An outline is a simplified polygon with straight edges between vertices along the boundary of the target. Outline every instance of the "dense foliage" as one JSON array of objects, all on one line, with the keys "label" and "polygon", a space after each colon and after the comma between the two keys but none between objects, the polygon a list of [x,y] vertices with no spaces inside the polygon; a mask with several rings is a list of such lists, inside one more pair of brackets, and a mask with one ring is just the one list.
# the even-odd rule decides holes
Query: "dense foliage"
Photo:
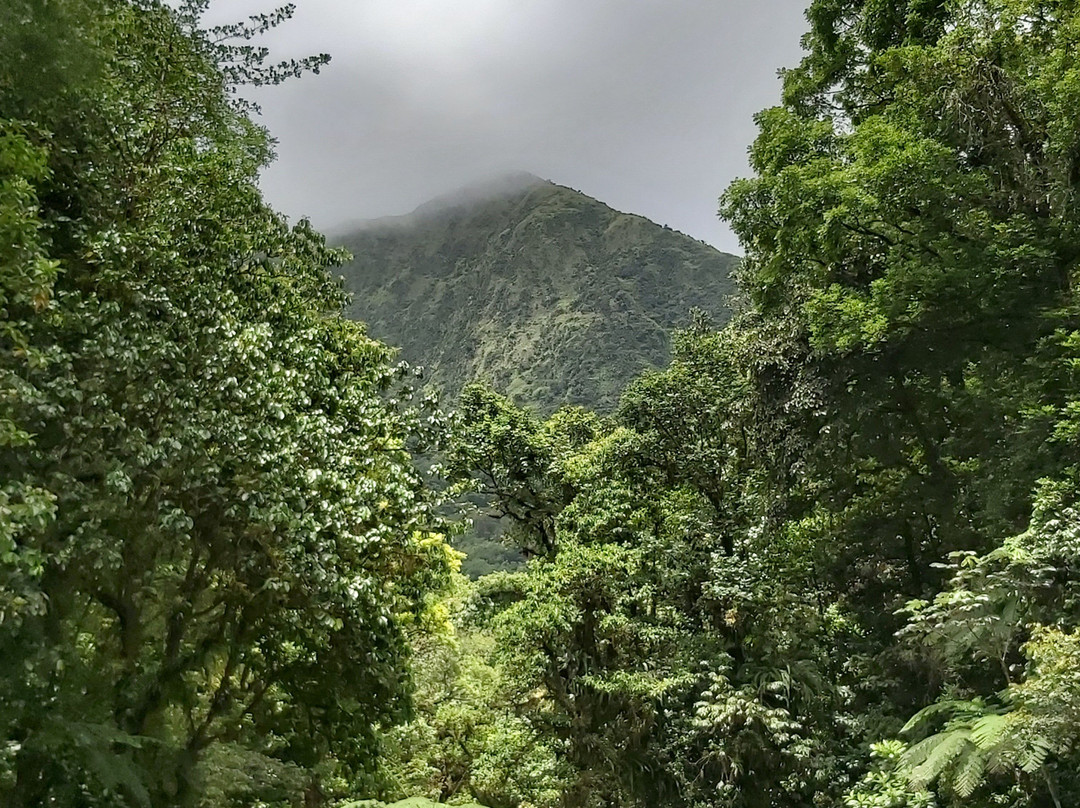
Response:
[{"label": "dense foliage", "polygon": [[610,418],[567,408],[542,422],[484,387],[465,390],[455,461],[514,526],[509,536],[532,558],[525,573],[481,582],[479,593],[512,706],[557,753],[559,796],[551,806],[850,806],[1068,806],[1080,801],[1077,569],[1077,310],[1073,291],[1080,253],[1080,4],[1041,0],[890,3],[818,0],[810,6],[806,59],[786,74],[783,105],[763,112],[751,155],[755,176],[730,187],[721,204],[748,251],[738,277],[745,309],[720,332],[701,322],[680,336],[671,365],[630,385]]},{"label": "dense foliage", "polygon": [[388,351],[339,313],[346,299],[326,268],[341,261],[304,222],[292,228],[263,203],[254,181],[270,155],[268,137],[230,96],[236,80],[275,81],[321,61],[270,66],[245,40],[288,15],[288,10],[213,33],[197,29],[198,2],[175,11],[157,2],[16,0],[4,5],[0,73],[0,730],[0,801],[11,806],[186,805],[318,802],[340,777],[370,768],[376,723],[391,721],[405,709],[407,648],[401,623],[421,614],[453,564],[434,513],[437,502],[414,467],[409,448],[426,439],[427,415],[395,394],[409,395]]},{"label": "dense foliage", "polygon": [[[0,90],[0,797],[11,806],[486,805],[492,808],[1060,808],[1080,803],[1080,465],[1080,316],[1074,290],[1080,259],[1080,7],[1076,0],[813,0],[803,64],[785,73],[783,104],[760,114],[751,178],[734,183],[720,203],[748,252],[737,276],[743,305],[722,329],[700,315],[675,338],[669,363],[627,384],[615,409],[532,412],[487,385],[466,385],[448,423],[412,394],[388,350],[340,315],[344,297],[325,269],[341,259],[304,223],[291,228],[264,205],[253,184],[269,143],[231,94],[238,80],[272,81],[321,61],[268,67],[247,37],[288,17],[288,10],[212,33],[198,30],[199,3],[175,11],[150,0],[14,1],[0,16]],[[529,560],[523,570],[465,581],[441,535],[449,507],[430,473],[437,470],[511,525],[505,539]],[[458,308],[497,289],[464,285]],[[412,452],[434,452],[442,467],[416,466]],[[562,191],[529,187],[559,208]]]}]

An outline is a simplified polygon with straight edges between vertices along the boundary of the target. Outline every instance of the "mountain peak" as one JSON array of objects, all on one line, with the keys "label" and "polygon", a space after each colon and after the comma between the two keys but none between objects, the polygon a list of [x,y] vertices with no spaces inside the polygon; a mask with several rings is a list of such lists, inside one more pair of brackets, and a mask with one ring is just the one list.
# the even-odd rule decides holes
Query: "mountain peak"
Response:
[{"label": "mountain peak", "polygon": [[439,195],[419,205],[409,213],[369,219],[354,220],[337,226],[328,233],[332,240],[347,239],[363,231],[414,226],[427,218],[440,216],[459,210],[463,211],[486,202],[514,198],[532,189],[543,187],[559,187],[529,172],[517,171],[499,174],[467,184],[454,190]]},{"label": "mountain peak", "polygon": [[528,172],[511,172],[498,175],[474,182],[450,192],[438,196],[418,206],[410,215],[422,217],[452,209],[470,206],[479,203],[517,196],[536,187],[554,184]]},{"label": "mountain peak", "polygon": [[487,379],[519,401],[547,412],[568,403],[606,410],[613,408],[623,387],[645,369],[667,363],[671,330],[688,325],[690,309],[702,309],[719,323],[729,317],[730,273],[738,259],[639,216],[621,213],[585,194],[521,172],[474,184],[420,206],[411,215],[367,223],[342,239],[356,259],[344,268],[346,284],[355,297],[347,313],[368,323],[371,335],[401,347],[404,360],[426,367],[429,377],[452,396],[469,380]]}]

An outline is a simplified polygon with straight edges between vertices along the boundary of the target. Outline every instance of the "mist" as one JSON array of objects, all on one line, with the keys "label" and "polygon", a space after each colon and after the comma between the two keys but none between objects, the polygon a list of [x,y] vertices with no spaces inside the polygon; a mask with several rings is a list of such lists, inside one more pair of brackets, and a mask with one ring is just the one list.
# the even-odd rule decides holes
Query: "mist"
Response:
[{"label": "mist", "polygon": [[[746,151],[755,136],[754,113],[779,102],[778,68],[798,64],[800,37],[806,27],[801,0],[707,2],[703,0],[457,0],[367,0],[355,3],[302,0],[293,18],[265,37],[275,59],[329,52],[333,60],[321,73],[248,93],[263,108],[262,121],[276,139],[278,159],[263,175],[263,190],[272,204],[291,217],[309,216],[319,228],[332,232],[348,222],[405,213],[435,196],[509,172],[526,172],[582,191],[618,209],[642,215],[731,252],[740,251],[733,233],[717,218],[717,198],[734,178],[748,174]],[[237,19],[266,7],[245,2],[221,4],[211,12],[216,21]]]}]

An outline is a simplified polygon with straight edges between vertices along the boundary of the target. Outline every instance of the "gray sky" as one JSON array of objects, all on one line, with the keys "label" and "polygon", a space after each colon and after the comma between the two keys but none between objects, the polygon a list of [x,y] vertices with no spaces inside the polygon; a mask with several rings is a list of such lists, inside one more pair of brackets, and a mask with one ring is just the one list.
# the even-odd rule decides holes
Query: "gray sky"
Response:
[{"label": "gray sky", "polygon": [[[745,150],[755,135],[752,114],[779,101],[778,68],[798,63],[804,0],[299,0],[297,14],[265,40],[277,58],[329,51],[334,61],[318,76],[310,76],[252,94],[263,107],[263,121],[278,140],[278,161],[264,174],[263,187],[270,203],[292,217],[309,216],[319,228],[332,230],[349,221],[405,213],[430,198],[505,171],[527,171],[587,193],[621,210],[640,214],[735,253],[738,241],[716,217],[717,198],[731,179],[748,174]],[[220,0],[213,17],[237,19],[269,4],[244,0]]]}]

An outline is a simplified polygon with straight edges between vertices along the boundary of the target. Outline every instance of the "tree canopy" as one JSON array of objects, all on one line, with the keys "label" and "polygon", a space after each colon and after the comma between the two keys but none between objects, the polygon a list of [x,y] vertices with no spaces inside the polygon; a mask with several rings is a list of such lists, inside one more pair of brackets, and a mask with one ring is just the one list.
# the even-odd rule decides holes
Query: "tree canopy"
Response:
[{"label": "tree canopy", "polygon": [[[542,418],[482,384],[466,387],[448,419],[412,389],[409,370],[340,313],[346,298],[327,270],[342,260],[305,221],[292,226],[265,205],[255,185],[271,144],[235,91],[238,81],[270,82],[322,64],[323,58],[272,66],[249,38],[289,17],[289,9],[209,32],[199,28],[199,1],[176,9],[150,0],[14,1],[1,16],[0,112],[0,795],[11,806],[348,806],[481,804],[496,808],[1060,808],[1080,803],[1080,645],[1078,641],[1080,316],[1073,291],[1080,252],[1080,4],[1071,0],[813,0],[803,63],[785,73],[782,103],[760,114],[750,177],[732,184],[720,204],[744,244],[738,316],[719,330],[700,314],[674,340],[671,363],[633,381],[608,415],[570,406]],[[507,539],[529,559],[521,570],[465,581],[445,540],[461,492],[510,523]]]},{"label": "tree canopy", "polygon": [[[0,69],[0,263],[0,339],[0,550],[3,560],[0,605],[0,718],[6,743],[0,762],[0,790],[9,805],[189,805],[217,789],[225,802],[315,797],[338,776],[370,768],[374,727],[403,713],[408,679],[403,622],[419,617],[455,562],[442,537],[437,493],[425,483],[410,453],[431,437],[429,403],[411,397],[406,371],[393,365],[392,352],[339,315],[346,298],[327,269],[343,260],[303,221],[293,227],[264,204],[255,182],[271,154],[268,136],[232,97],[236,80],[273,81],[308,64],[271,67],[245,43],[250,34],[275,23],[288,12],[210,33],[196,27],[201,3],[174,10],[160,3],[100,2],[49,4],[26,1],[5,7],[4,45],[17,47]],[[42,36],[56,53],[85,48],[91,60],[56,60],[32,46]]]},{"label": "tree canopy", "polygon": [[[812,806],[1069,805],[1077,800],[1075,645],[1074,561],[1076,309],[1072,287],[1080,252],[1079,7],[1074,3],[1015,0],[890,3],[820,0],[811,4],[803,64],[785,72],[782,104],[759,114],[751,177],[730,186],[721,206],[747,251],[738,275],[743,311],[720,332],[702,324],[681,335],[670,366],[629,386],[614,417],[589,421],[568,410],[541,424],[491,403],[490,393],[466,393],[462,450],[498,509],[530,528],[514,532],[531,552],[544,543],[491,622],[532,724],[560,741],[573,772],[560,805]],[[587,434],[561,430],[587,421]]]}]

